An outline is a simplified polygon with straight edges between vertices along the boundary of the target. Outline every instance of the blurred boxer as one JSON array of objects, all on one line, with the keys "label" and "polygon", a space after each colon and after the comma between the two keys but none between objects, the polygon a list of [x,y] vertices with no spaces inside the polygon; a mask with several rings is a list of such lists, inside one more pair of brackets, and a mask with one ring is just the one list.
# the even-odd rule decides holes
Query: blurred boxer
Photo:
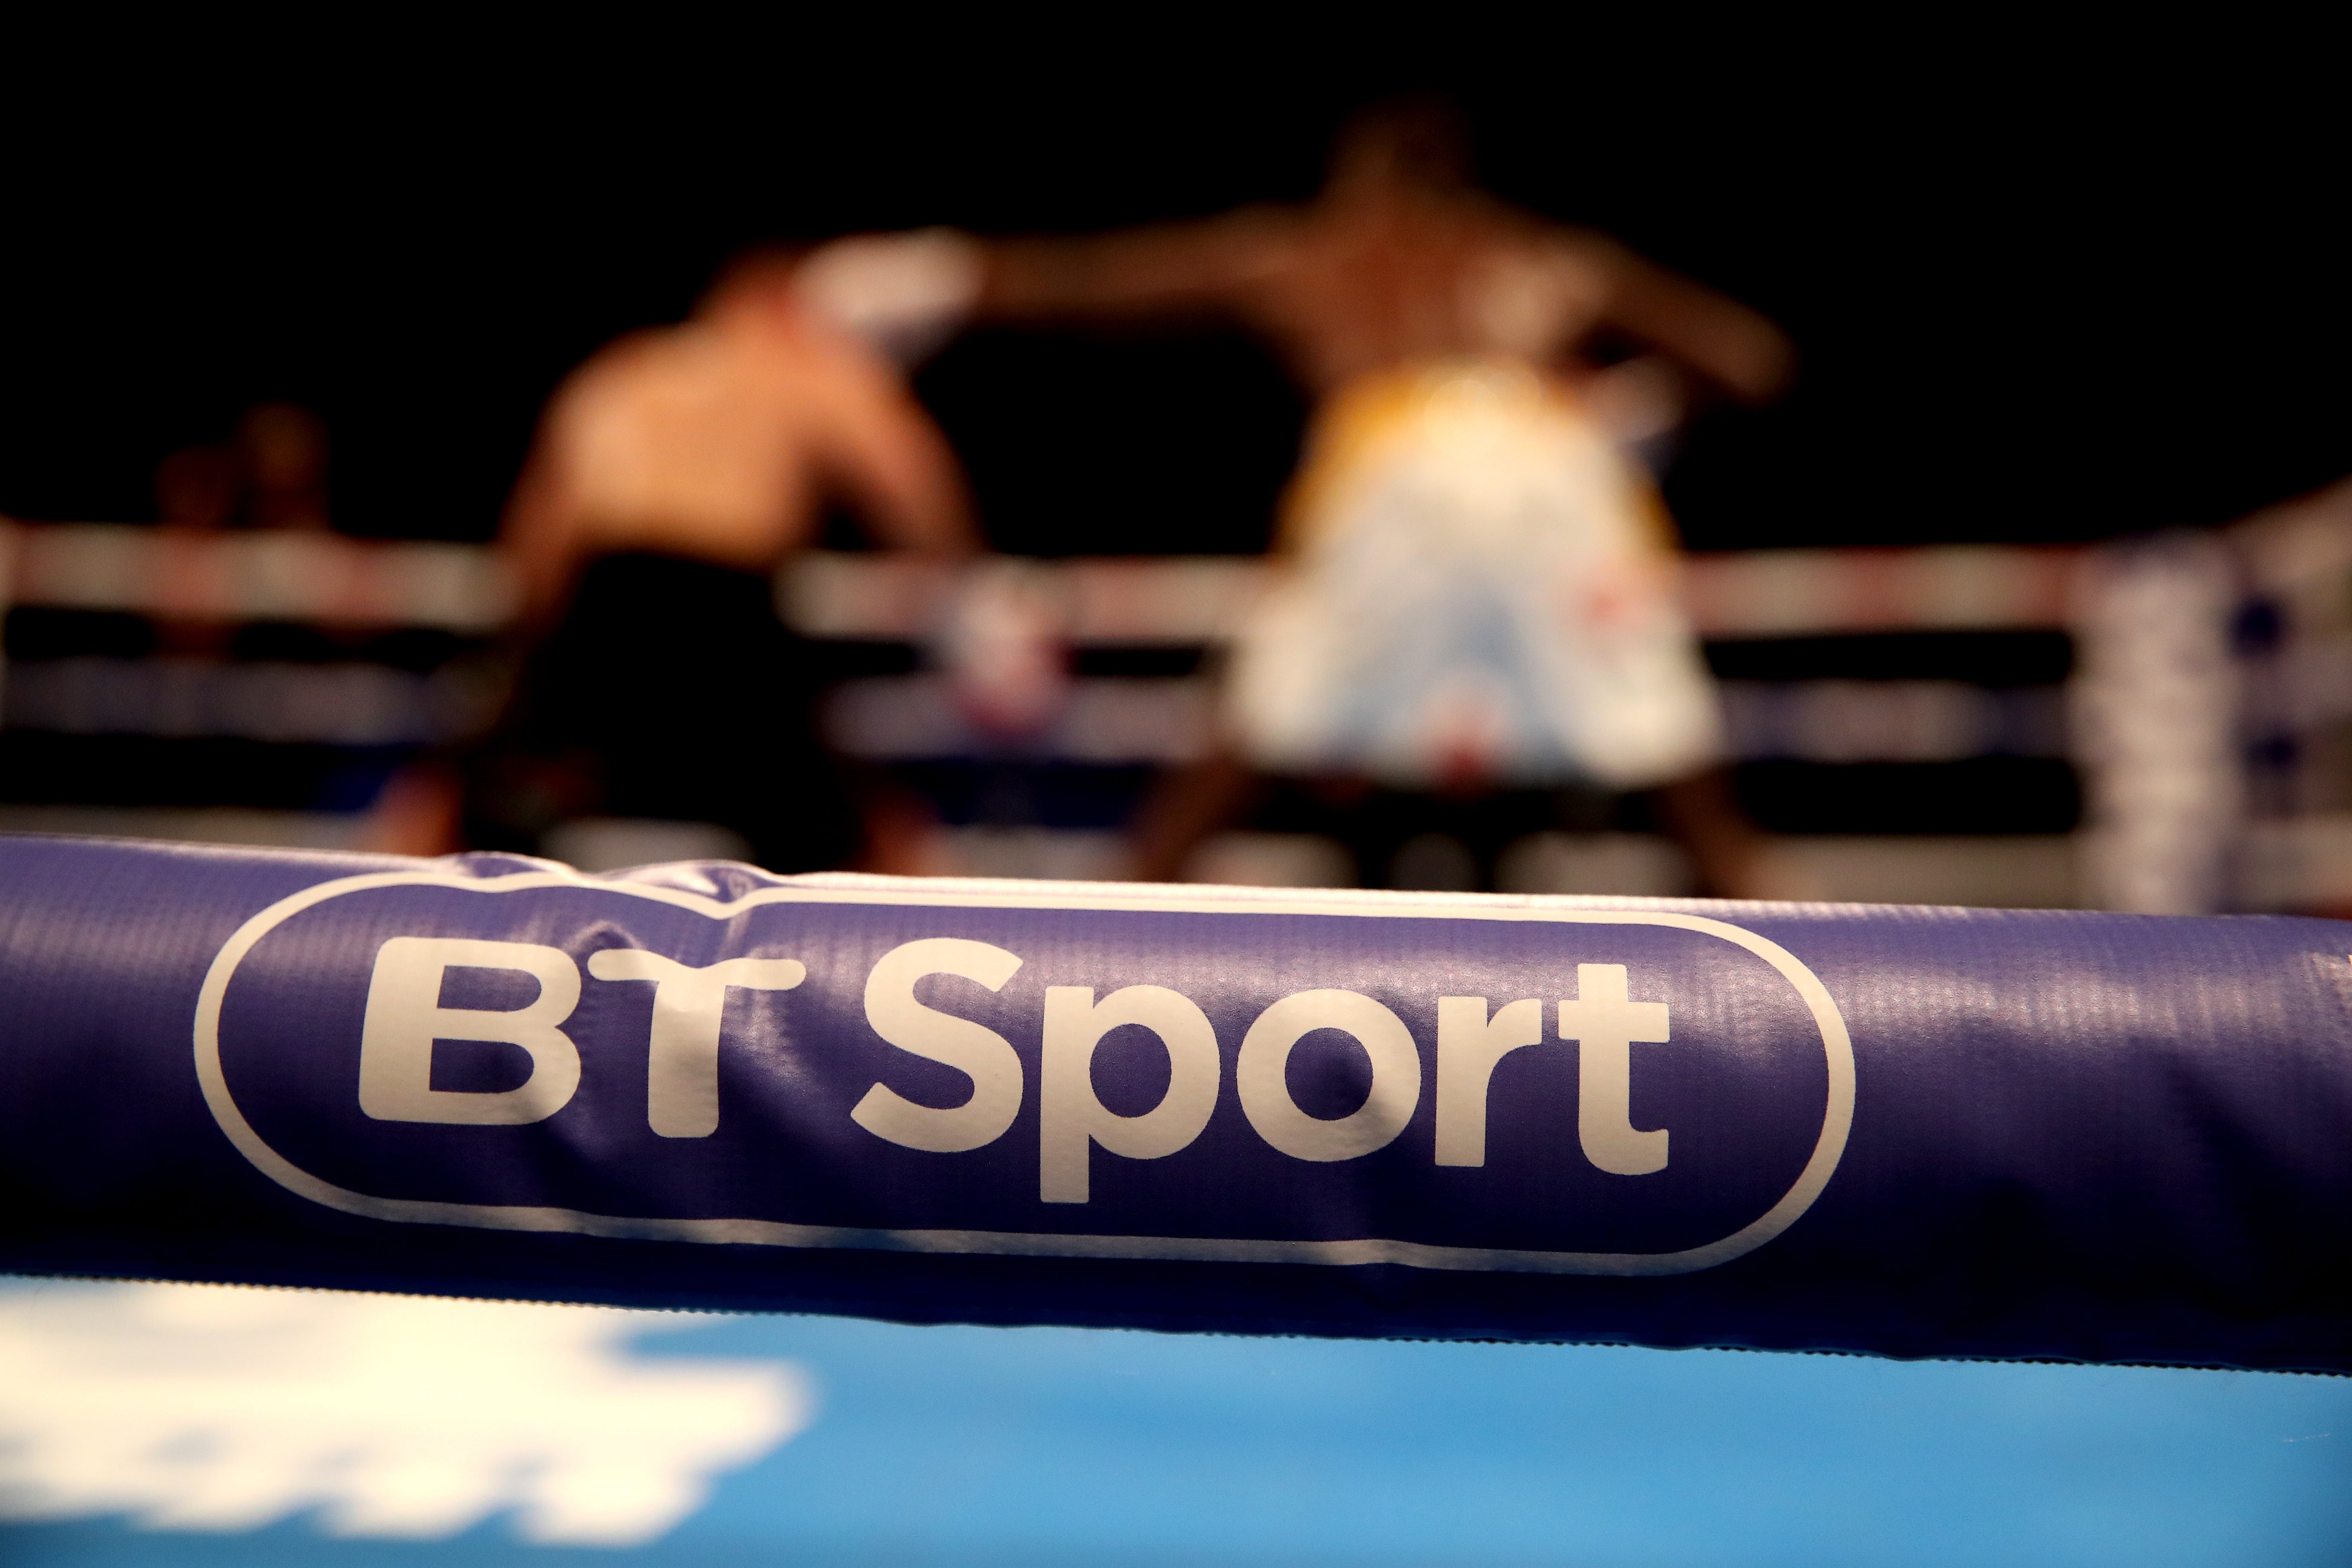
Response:
[{"label": "blurred boxer", "polygon": [[[971,552],[976,538],[954,456],[882,352],[800,296],[791,257],[746,262],[723,277],[688,323],[625,336],[583,364],[551,398],[498,542],[521,589],[521,625],[532,646],[499,732],[465,758],[455,836],[472,847],[535,850],[551,826],[586,816],[711,824],[740,835],[759,864],[782,872],[857,864],[901,867],[885,811],[862,813],[839,767],[815,740],[804,649],[774,616],[772,582],[777,565],[814,540],[828,505],[846,507],[884,546],[951,558]],[[393,803],[422,822],[431,808]]]},{"label": "blurred boxer", "polygon": [[543,620],[565,602],[572,581],[591,562],[632,554],[675,558],[744,574],[766,574],[814,538],[829,502],[847,506],[885,546],[945,555],[967,554],[976,540],[955,456],[888,360],[862,336],[804,301],[790,257],[748,261],[721,279],[690,322],[625,336],[581,366],[553,396],[504,522],[499,545],[523,586],[527,616]]},{"label": "blurred boxer", "polygon": [[[1220,318],[1244,323],[1269,342],[1318,402],[1304,461],[1286,499],[1276,548],[1291,566],[1240,644],[1228,680],[1227,721],[1234,753],[1187,776],[1145,813],[1142,874],[1171,876],[1195,840],[1237,810],[1252,772],[1360,779],[1400,790],[1467,795],[1577,784],[1607,791],[1657,790],[1662,818],[1692,852],[1702,881],[1715,892],[1768,891],[1760,841],[1732,806],[1719,768],[1721,731],[1715,693],[1677,601],[1673,528],[1646,474],[1624,452],[1676,424],[1685,392],[1711,388],[1748,402],[1772,396],[1789,378],[1792,352],[1777,328],[1744,307],[1650,264],[1605,236],[1547,223],[1471,188],[1459,125],[1445,112],[1424,107],[1374,112],[1342,134],[1327,186],[1314,201],[1090,237],[992,241],[977,311],[1005,321]],[[1601,334],[1643,345],[1645,355],[1603,370],[1582,356]]]}]

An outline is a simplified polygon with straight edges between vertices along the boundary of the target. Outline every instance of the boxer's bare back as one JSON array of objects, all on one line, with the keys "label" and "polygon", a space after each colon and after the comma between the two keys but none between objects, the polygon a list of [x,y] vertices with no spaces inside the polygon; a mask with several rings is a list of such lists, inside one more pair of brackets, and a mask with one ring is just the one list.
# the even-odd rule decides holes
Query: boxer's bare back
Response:
[{"label": "boxer's bare back", "polygon": [[972,549],[975,535],[957,460],[894,368],[854,337],[795,307],[787,267],[750,266],[723,280],[693,321],[625,336],[581,366],[550,403],[534,455],[510,504],[501,543],[524,585],[528,609],[542,618],[559,605],[578,565],[596,556],[634,551],[671,554],[747,571],[766,571],[810,542],[828,502],[844,503],[888,547],[955,554]]}]

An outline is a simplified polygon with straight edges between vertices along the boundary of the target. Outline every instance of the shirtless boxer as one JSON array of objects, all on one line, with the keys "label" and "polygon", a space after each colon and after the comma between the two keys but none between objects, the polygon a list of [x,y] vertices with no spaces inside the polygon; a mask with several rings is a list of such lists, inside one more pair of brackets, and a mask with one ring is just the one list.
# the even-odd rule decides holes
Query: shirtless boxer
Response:
[{"label": "shirtless boxer", "polygon": [[689,322],[625,336],[582,365],[551,399],[498,542],[522,591],[521,628],[532,647],[499,731],[462,760],[457,822],[429,780],[407,779],[386,807],[399,847],[424,848],[436,829],[473,847],[535,850],[546,828],[585,816],[714,823],[740,835],[760,864],[782,871],[857,863],[898,869],[906,858],[870,815],[862,823],[835,765],[814,740],[802,651],[773,614],[771,580],[779,563],[812,541],[828,502],[845,503],[885,545],[942,556],[967,555],[976,541],[958,464],[884,355],[798,296],[788,259],[748,262],[722,279]]},{"label": "shirtless boxer", "polygon": [[504,523],[499,544],[525,588],[526,614],[542,619],[554,611],[581,566],[602,557],[635,553],[674,556],[748,574],[767,574],[813,539],[827,501],[845,502],[887,546],[940,554],[967,554],[976,542],[957,460],[894,368],[857,334],[806,306],[788,259],[750,261],[722,279],[690,322],[625,336],[583,364],[554,395]]},{"label": "shirtless boxer", "polygon": [[[1792,354],[1783,335],[1755,312],[1650,264],[1604,236],[1542,222],[1469,187],[1455,124],[1441,112],[1390,110],[1363,119],[1340,139],[1328,186],[1314,201],[1097,237],[991,241],[976,310],[1002,321],[1223,318],[1249,326],[1271,344],[1318,403],[1301,470],[1287,497],[1276,548],[1293,566],[1236,650],[1226,706],[1234,752],[1164,790],[1141,823],[1140,873],[1171,876],[1195,841],[1237,810],[1254,769],[1298,776],[1353,775],[1409,790],[1454,792],[1580,783],[1612,791],[1655,790],[1664,824],[1684,840],[1710,891],[1750,894],[1777,890],[1760,841],[1732,806],[1719,769],[1720,723],[1711,684],[1675,600],[1672,527],[1647,479],[1619,449],[1679,417],[1672,399],[1686,371],[1739,400],[1765,400],[1787,382]],[[1579,356],[1603,332],[1658,354],[1602,372]]]}]

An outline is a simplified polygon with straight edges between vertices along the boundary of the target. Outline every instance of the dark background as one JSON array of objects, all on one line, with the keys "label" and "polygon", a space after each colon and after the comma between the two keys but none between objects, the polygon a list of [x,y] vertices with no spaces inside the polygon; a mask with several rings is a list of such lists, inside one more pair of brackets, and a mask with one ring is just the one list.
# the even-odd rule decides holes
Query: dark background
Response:
[{"label": "dark background", "polygon": [[[1469,113],[1487,184],[1539,211],[1599,226],[1777,317],[1805,355],[1798,391],[1767,412],[1718,411],[1692,431],[1670,495],[1696,546],[2079,538],[2224,520],[2352,472],[2345,132],[2325,40],[2285,33],[2067,38],[1924,26],[1913,36],[1726,34],[1683,16],[1638,32],[1569,24],[1531,36],[1489,16],[1433,35],[1279,47],[1201,21],[1181,37],[929,33],[919,21],[860,37],[730,33],[709,17],[583,48],[540,39],[199,34],[17,40],[3,70],[6,235],[0,267],[0,511],[30,519],[152,518],[151,471],[166,450],[224,435],[239,407],[283,396],[324,413],[336,441],[335,511],[352,531],[485,538],[547,392],[571,365],[620,330],[679,317],[722,258],[753,241],[944,222],[982,229],[1078,228],[1307,195],[1336,123],[1360,103],[1412,90],[1448,93]],[[1048,551],[1252,547],[1297,435],[1297,397],[1244,341],[1112,342],[989,335],[954,345],[921,382],[967,457],[1000,543]]]}]

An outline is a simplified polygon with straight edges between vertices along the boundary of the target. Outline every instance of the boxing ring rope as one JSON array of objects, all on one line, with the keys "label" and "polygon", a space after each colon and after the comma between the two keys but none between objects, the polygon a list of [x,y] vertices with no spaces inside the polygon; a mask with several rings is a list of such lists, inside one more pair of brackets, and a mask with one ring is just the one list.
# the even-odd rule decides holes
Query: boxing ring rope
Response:
[{"label": "boxing ring rope", "polygon": [[225,622],[278,620],[346,626],[419,626],[476,636],[494,632],[511,616],[516,595],[488,552],[478,547],[415,541],[367,541],[316,532],[247,532],[197,534],[152,527],[78,523],[32,524],[0,519],[0,605],[134,613],[162,617]]},{"label": "boxing ring rope", "polygon": [[[2083,782],[2088,812],[2074,900],[2122,909],[2313,908],[2352,905],[2352,795],[2332,782],[2352,713],[2352,490],[2342,487],[2268,510],[2221,533],[2095,548],[1983,546],[1768,551],[1689,557],[1685,598],[1701,635],[1725,642],[1909,632],[2064,632],[2077,649],[2068,685],[1990,691],[1956,680],[1727,681],[1723,691],[1736,755],[1822,761],[1944,762],[1984,754],[2068,757]],[[0,604],[217,622],[288,621],[348,628],[411,626],[479,638],[502,626],[515,597],[492,555],[477,547],[303,533],[193,535],[141,527],[0,522]],[[361,665],[248,668],[196,659],[27,661],[10,673],[6,723],[50,731],[227,734],[360,746],[416,744],[464,730],[481,704],[459,681]],[[1075,648],[1214,647],[1230,639],[1266,580],[1262,559],[1191,557],[1020,562],[1013,570]],[[1202,754],[1213,727],[1213,689],[1196,678],[1083,678],[1030,754],[1097,764],[1176,764]],[[887,556],[808,552],[778,574],[778,608],[803,636],[826,642],[923,642],[957,585],[940,569]],[[939,678],[919,674],[847,680],[828,707],[835,743],[877,761],[912,761],[982,750]]]},{"label": "boxing ring rope", "polygon": [[[220,621],[283,620],[352,626],[419,626],[481,635],[503,625],[515,598],[490,552],[475,546],[304,533],[184,534],[154,528],[108,524],[34,524],[0,520],[0,603]],[[1768,551],[1688,558],[1686,598],[1701,634],[1714,637],[1822,635],[1887,630],[2034,628],[2068,625],[2071,582],[2083,552],[2062,548],[1942,546],[1903,549]],[[1262,559],[1239,557],[1112,558],[1029,563],[1044,592],[1067,605],[1067,635],[1077,644],[1207,644],[1231,638],[1269,570]],[[780,574],[779,603],[804,636],[908,640],[924,635],[949,584],[940,570],[887,557],[810,552]]]},{"label": "boxing ring rope", "polygon": [[[2068,548],[2000,546],[1766,551],[1685,557],[1685,600],[1702,636],[1713,638],[1812,636],[1907,630],[2008,630],[2061,628],[2070,624],[2074,581],[2084,551]],[[1087,558],[1029,563],[1040,594],[1060,603],[1070,639],[1078,644],[1219,644],[1234,637],[1273,569],[1259,557]],[[879,556],[814,552],[799,558],[779,576],[779,604],[789,620],[808,637],[910,641],[925,634],[952,584],[941,568]]]},{"label": "boxing ring rope", "polygon": [[0,846],[0,1269],[974,1322],[1826,1351],[2352,1372],[2352,926],[2323,921],[1121,886],[767,874],[714,862],[589,877],[518,857],[441,860],[16,837]]}]

